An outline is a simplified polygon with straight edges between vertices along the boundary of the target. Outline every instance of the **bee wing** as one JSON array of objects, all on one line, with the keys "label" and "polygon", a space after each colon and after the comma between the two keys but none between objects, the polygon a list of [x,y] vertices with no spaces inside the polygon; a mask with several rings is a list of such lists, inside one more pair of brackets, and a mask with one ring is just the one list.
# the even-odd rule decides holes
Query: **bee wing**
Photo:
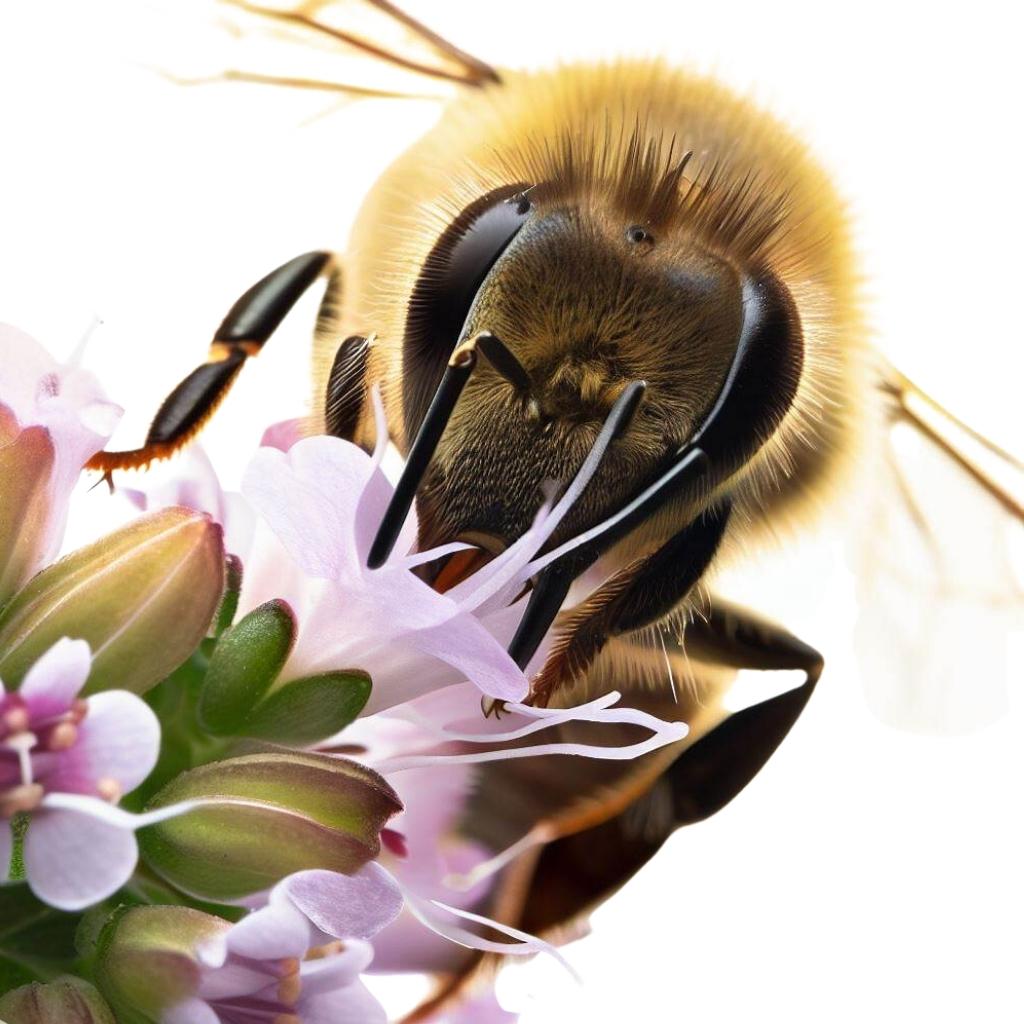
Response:
[{"label": "bee wing", "polygon": [[444,97],[455,86],[480,86],[500,79],[491,66],[463,51],[386,0],[264,0],[217,0],[216,9],[222,24],[239,44],[238,65],[222,70],[217,78],[329,91],[353,96]]},{"label": "bee wing", "polygon": [[859,534],[858,586],[861,610],[856,643],[871,708],[886,722],[916,731],[936,733],[967,732],[999,718],[1006,709],[1013,640],[1024,632],[1024,588],[1019,561],[1024,553],[1024,466],[957,419],[894,368],[884,367],[883,392],[888,416],[879,459],[877,497]]}]

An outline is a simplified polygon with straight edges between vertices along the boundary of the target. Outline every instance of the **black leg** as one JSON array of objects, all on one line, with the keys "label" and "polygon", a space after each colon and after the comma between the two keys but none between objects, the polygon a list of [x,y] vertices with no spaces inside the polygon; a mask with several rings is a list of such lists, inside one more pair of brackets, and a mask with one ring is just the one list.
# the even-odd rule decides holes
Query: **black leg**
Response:
[{"label": "black leg", "polygon": [[698,619],[687,626],[684,641],[687,652],[718,664],[757,670],[802,670],[806,681],[799,687],[735,713],[685,751],[673,764],[665,776],[672,788],[676,828],[705,819],[726,805],[752,780],[785,737],[811,697],[823,668],[823,658],[816,650],[780,626],[761,620],[745,609],[714,603],[706,620]]},{"label": "black leg", "polygon": [[657,622],[679,605],[706,571],[725,532],[731,508],[728,501],[714,507],[679,532],[652,554],[634,562],[618,572],[566,618],[557,641],[542,671],[532,684],[531,701],[545,706],[557,690],[586,671],[611,637],[634,631]]},{"label": "black leg", "polygon": [[207,361],[183,379],[164,401],[153,420],[143,446],[135,450],[97,453],[86,468],[101,470],[108,479],[113,470],[143,467],[153,460],[168,457],[181,448],[200,430],[226,395],[247,358],[256,355],[296,302],[330,264],[333,257],[328,252],[310,252],[297,257],[270,273],[236,301],[214,335]]}]

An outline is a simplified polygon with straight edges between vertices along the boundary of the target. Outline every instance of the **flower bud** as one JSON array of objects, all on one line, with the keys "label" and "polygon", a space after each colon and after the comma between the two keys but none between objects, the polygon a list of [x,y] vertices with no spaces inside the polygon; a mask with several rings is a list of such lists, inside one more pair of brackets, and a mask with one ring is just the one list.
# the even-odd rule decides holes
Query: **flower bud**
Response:
[{"label": "flower bud", "polygon": [[77,978],[68,976],[47,984],[33,983],[11,990],[0,998],[0,1019],[7,1024],[115,1024],[115,1018],[100,994],[89,984]]},{"label": "flower bud", "polygon": [[203,942],[212,939],[230,927],[226,921],[192,908],[180,906],[138,906],[119,908],[109,919],[101,931],[97,947],[96,979],[103,993],[118,1013],[133,1022],[141,1020],[159,1022],[165,1011],[195,994],[201,977],[194,950]]},{"label": "flower bud", "polygon": [[292,751],[250,754],[204,765],[183,773],[162,789],[149,805],[153,809],[184,800],[201,803],[187,814],[141,830],[139,837],[144,860],[173,885],[197,897],[217,901],[233,900],[271,887],[284,876],[303,869],[324,868],[351,874],[380,852],[380,829],[402,806],[391,786],[376,772],[348,760],[324,754]]},{"label": "flower bud", "polygon": [[35,572],[44,560],[51,530],[52,494],[51,480],[55,454],[50,432],[43,427],[35,426],[12,434],[4,408],[0,406],[0,488],[0,608]]},{"label": "flower bud", "polygon": [[168,675],[187,658],[206,635],[223,590],[224,554],[221,528],[204,515],[172,507],[141,518],[65,558],[40,573],[12,599],[0,615],[0,676],[8,685],[19,683],[33,662],[63,636],[86,639],[93,653],[92,668],[82,695],[113,688],[142,692]]},{"label": "flower bud", "polygon": [[215,735],[251,737],[298,745],[312,744],[341,730],[354,719],[370,697],[371,685],[368,675],[357,670],[335,671],[275,685],[293,647],[296,629],[295,616],[286,602],[274,599],[254,609],[221,636],[212,655],[199,697],[198,714],[205,729]]}]

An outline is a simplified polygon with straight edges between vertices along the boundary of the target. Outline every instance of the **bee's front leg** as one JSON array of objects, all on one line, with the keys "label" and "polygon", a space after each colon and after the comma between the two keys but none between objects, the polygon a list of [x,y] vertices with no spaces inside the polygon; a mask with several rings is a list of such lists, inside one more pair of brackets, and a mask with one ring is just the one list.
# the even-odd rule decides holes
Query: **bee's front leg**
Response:
[{"label": "bee's front leg", "polygon": [[248,357],[256,355],[298,300],[332,263],[332,254],[316,250],[299,256],[275,269],[246,292],[234,303],[214,335],[206,362],[187,375],[166,398],[154,417],[143,446],[134,450],[96,453],[86,467],[100,470],[109,481],[113,470],[144,467],[154,460],[168,457],[186,445],[203,426],[226,395]]},{"label": "bee's front leg", "polygon": [[659,621],[680,605],[707,570],[723,537],[731,511],[730,502],[724,501],[681,530],[652,554],[635,561],[615,574],[557,626],[559,634],[543,668],[531,685],[531,703],[544,706],[559,689],[585,672],[610,638],[635,631]]}]

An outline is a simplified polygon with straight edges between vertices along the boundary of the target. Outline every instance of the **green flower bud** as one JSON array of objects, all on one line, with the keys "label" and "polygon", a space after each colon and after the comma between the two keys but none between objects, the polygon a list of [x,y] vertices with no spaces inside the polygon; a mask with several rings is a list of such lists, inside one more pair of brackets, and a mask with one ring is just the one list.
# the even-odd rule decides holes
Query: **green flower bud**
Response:
[{"label": "green flower bud", "polygon": [[4,423],[4,410],[0,407],[0,502],[0,608],[32,576],[44,558],[49,537],[53,530],[53,520],[60,512],[53,507],[51,478],[55,459],[54,447],[49,431],[41,426],[29,427],[10,437]]},{"label": "green flower bud", "polygon": [[115,1018],[104,1000],[92,986],[82,980],[68,976],[47,984],[32,983],[8,992],[0,998],[0,1020],[8,1024],[115,1024]]},{"label": "green flower bud", "polygon": [[117,1012],[119,1021],[132,1024],[144,1021],[159,1021],[164,1011],[191,996],[198,986],[200,974],[195,958],[195,947],[204,940],[210,939],[229,928],[228,922],[195,909],[179,906],[138,906],[121,908],[110,917],[100,934],[97,948],[96,979],[103,993]]},{"label": "green flower bud", "polygon": [[239,724],[271,687],[282,669],[293,646],[296,629],[295,617],[288,604],[280,600],[273,600],[254,609],[221,636],[211,658],[201,692],[198,709],[201,722],[208,731],[218,735],[237,735]]},{"label": "green flower bud", "polygon": [[226,902],[268,888],[290,873],[317,867],[351,874],[380,852],[379,830],[402,806],[392,787],[377,773],[348,760],[324,754],[290,751],[250,754],[204,765],[183,773],[161,790],[149,805],[153,809],[180,801],[200,801],[200,806],[176,818],[143,829],[138,835],[143,856],[149,865],[171,883],[197,898]]},{"label": "green flower bud", "polygon": [[34,577],[0,613],[0,676],[8,685],[19,682],[38,657],[64,635],[87,640],[93,653],[92,669],[82,695],[113,688],[143,692],[183,663],[206,635],[219,603],[224,581],[224,554],[221,528],[206,516],[181,508],[169,508],[144,517],[59,561]]},{"label": "green flower bud", "polygon": [[274,600],[257,607],[222,635],[213,653],[200,694],[197,713],[204,728],[215,735],[261,738],[294,745],[312,744],[345,728],[365,706],[371,691],[369,675],[357,670],[330,672],[274,686],[293,647],[296,629],[294,614],[284,601]]}]

